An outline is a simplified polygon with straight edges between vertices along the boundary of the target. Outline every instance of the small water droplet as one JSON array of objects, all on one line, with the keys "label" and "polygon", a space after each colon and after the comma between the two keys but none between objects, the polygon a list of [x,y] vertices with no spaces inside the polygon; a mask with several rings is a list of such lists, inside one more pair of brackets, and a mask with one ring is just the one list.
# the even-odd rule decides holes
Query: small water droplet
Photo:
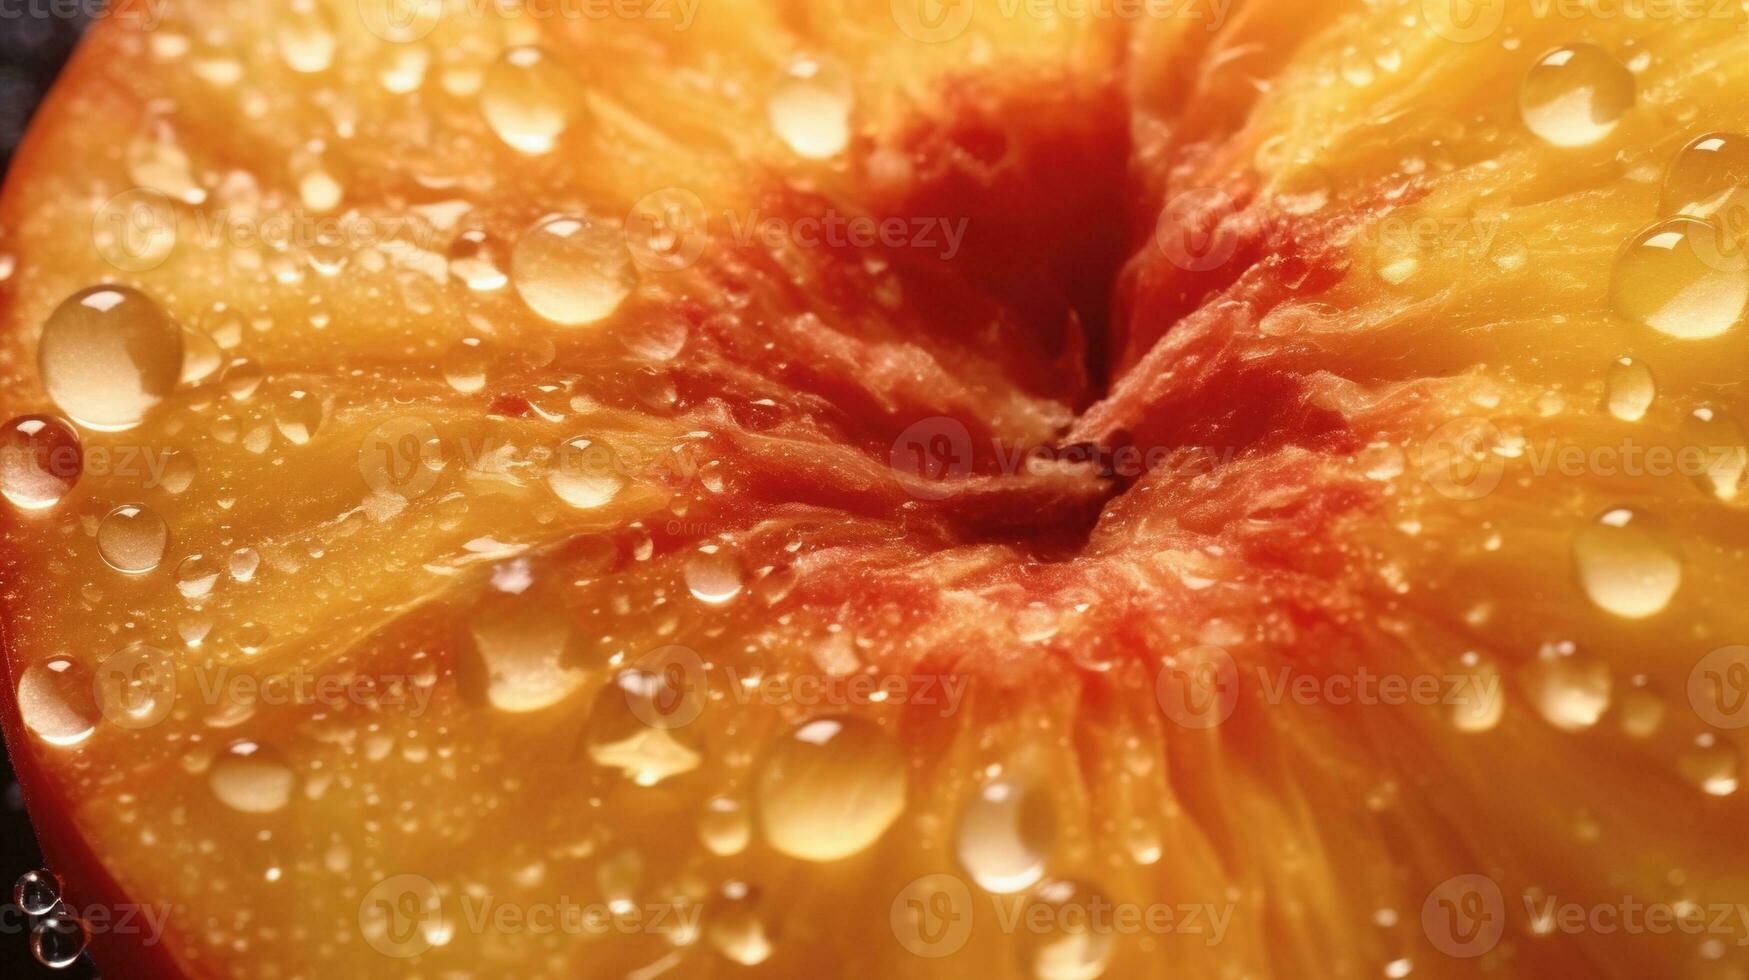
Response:
[{"label": "small water droplet", "polygon": [[906,806],[907,780],[905,761],[898,747],[877,724],[854,718],[821,718],[805,723],[775,741],[761,761],[756,780],[759,822],[763,838],[775,849],[791,857],[818,862],[831,862],[854,855],[872,846],[900,816]]},{"label": "small water droplet", "polygon": [[1592,602],[1605,611],[1629,619],[1643,619],[1657,614],[1667,607],[1680,587],[1683,572],[1680,552],[1668,530],[1657,519],[1626,507],[1608,511],[1574,535],[1573,552],[1579,583]]},{"label": "small water droplet", "polygon": [[1520,109],[1525,124],[1535,136],[1555,146],[1575,147],[1593,144],[1608,136],[1636,102],[1636,85],[1633,75],[1609,53],[1592,44],[1575,44],[1555,48],[1541,57],[1522,83],[1519,94]]},{"label": "small water droplet", "polygon": [[213,761],[208,772],[208,784],[219,801],[234,810],[250,814],[268,814],[284,809],[290,802],[297,778],[290,766],[278,752],[253,741],[238,741],[231,745]]},{"label": "small water droplet", "polygon": [[1674,218],[1658,223],[1633,238],[1616,258],[1609,289],[1613,309],[1628,320],[1683,340],[1702,340],[1726,333],[1739,321],[1749,300],[1749,268],[1740,252],[1723,247],[1724,236],[1712,224],[1689,218]]},{"label": "small water droplet", "polygon": [[571,123],[587,111],[581,82],[556,59],[540,48],[524,46],[508,49],[486,73],[479,95],[481,109],[492,130],[507,144],[525,154],[543,154],[549,152]]},{"label": "small water droplet", "polygon": [[459,233],[450,245],[448,253],[448,268],[451,275],[470,289],[477,292],[489,292],[499,290],[508,283],[509,278],[505,271],[507,250],[500,240],[482,229],[470,229]]},{"label": "small water droplet", "polygon": [[306,445],[315,435],[323,419],[323,408],[321,400],[306,390],[294,389],[283,393],[274,400],[273,410],[275,426],[283,438],[295,445]]},{"label": "small water droplet", "polygon": [[210,593],[218,581],[220,570],[216,563],[201,554],[195,554],[187,557],[178,564],[176,571],[178,589],[184,597],[191,599],[203,598]]},{"label": "small water droplet", "polygon": [[772,955],[773,943],[767,934],[761,910],[761,896],[758,890],[739,880],[727,881],[708,909],[707,937],[712,946],[727,959],[743,966],[756,966],[766,961]]},{"label": "small water droplet", "polygon": [[1627,422],[1638,422],[1645,417],[1656,397],[1656,383],[1650,369],[1642,363],[1630,357],[1622,357],[1612,364],[1607,375],[1605,404],[1610,414],[1619,420]]},{"label": "small water droplet", "polygon": [[[571,615],[558,596],[541,587],[526,584],[526,575],[520,572],[504,581],[524,586],[521,591],[492,591],[482,598],[474,614],[471,631],[478,670],[483,674],[485,698],[495,709],[509,713],[529,713],[544,710],[562,702],[581,686],[587,676],[575,663],[578,640]],[[513,563],[505,568],[524,569],[522,563]]]},{"label": "small water droplet", "polygon": [[253,397],[263,381],[264,374],[258,363],[245,359],[240,359],[227,366],[221,377],[221,383],[228,397],[237,401],[245,401]]},{"label": "small water droplet", "polygon": [[233,551],[228,562],[228,570],[233,580],[243,584],[252,580],[260,564],[260,554],[254,548],[242,547]]},{"label": "small water droplet", "polygon": [[76,432],[64,422],[51,416],[31,415],[13,419],[0,430],[0,491],[11,504],[23,510],[39,510],[55,506],[70,492],[81,476],[83,464],[82,446]]},{"label": "small water droplet", "polygon": [[772,90],[767,103],[768,120],[777,134],[792,151],[807,159],[824,160],[842,153],[849,144],[851,135],[850,118],[854,103],[853,88],[849,77],[836,63],[811,57],[801,57],[789,64]]},{"label": "small water droplet", "polygon": [[701,840],[712,853],[726,857],[742,853],[751,841],[751,822],[743,804],[736,797],[718,796],[707,801],[700,817],[699,832]]},{"label": "small water droplet", "polygon": [[558,497],[572,507],[583,510],[599,508],[610,504],[627,485],[616,456],[608,446],[583,437],[576,437],[564,443],[554,455],[547,477],[548,485]]},{"label": "small water droplet", "polygon": [[1504,714],[1505,701],[1501,674],[1493,661],[1477,654],[1466,654],[1454,675],[1462,680],[1453,689],[1450,703],[1452,724],[1459,731],[1472,734],[1490,731],[1498,725]]},{"label": "small water droplet", "polygon": [[682,675],[634,668],[621,671],[597,698],[591,712],[586,737],[587,752],[597,764],[616,769],[637,785],[647,787],[696,769],[702,760],[696,730],[691,725],[701,707],[701,693],[686,686]]},{"label": "small water droplet", "polygon": [[1035,884],[1044,874],[1046,862],[1055,844],[1056,814],[1049,787],[1042,782],[1013,775],[1001,775],[984,783],[966,804],[959,817],[956,853],[962,866],[984,890],[1000,894],[1018,892]]},{"label": "small water droplet", "polygon": [[128,574],[142,574],[156,569],[162,561],[169,539],[169,527],[157,513],[140,504],[124,504],[109,512],[99,524],[96,534],[96,543],[100,558],[113,569]]},{"label": "small water droplet", "polygon": [[512,255],[512,279],[522,300],[537,314],[564,327],[594,324],[612,315],[628,297],[637,283],[635,267],[619,232],[598,219],[581,215],[558,215],[543,220],[519,238]]},{"label": "small water droplet", "polygon": [[137,426],[147,412],[175,389],[182,375],[182,330],[149,297],[128,287],[103,286],[84,290],[63,301],[47,318],[39,344],[38,367],[45,390],[65,414],[76,423],[101,431],[119,431]]},{"label": "small water droplet", "polygon": [[278,12],[275,38],[279,52],[287,66],[300,73],[317,73],[327,70],[332,64],[337,45],[333,23],[324,5],[316,0],[291,0],[288,7]]},{"label": "small water droplet", "polygon": [[1679,768],[1686,778],[1708,795],[1722,797],[1733,795],[1738,788],[1740,760],[1737,752],[1732,746],[1716,741],[1710,734],[1705,736],[1694,746],[1684,752],[1679,761]]}]

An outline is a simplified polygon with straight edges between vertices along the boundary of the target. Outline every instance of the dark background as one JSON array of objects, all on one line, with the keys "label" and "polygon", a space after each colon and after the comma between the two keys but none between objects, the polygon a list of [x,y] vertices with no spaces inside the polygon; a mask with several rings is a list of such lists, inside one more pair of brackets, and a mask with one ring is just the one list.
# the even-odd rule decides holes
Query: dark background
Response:
[{"label": "dark background", "polygon": [[[83,26],[83,18],[31,16],[31,6],[54,11],[58,5],[48,4],[0,4],[0,172],[8,171],[13,151],[33,111],[69,53]],[[13,882],[24,872],[41,866],[41,859],[9,762],[0,752],[0,784],[5,787],[0,810],[0,901],[10,903]],[[82,980],[96,975],[85,960],[65,971],[52,971],[38,965],[31,955],[26,934],[0,930],[0,977],[9,980]],[[89,120],[89,125],[101,125],[101,120]],[[8,915],[7,921],[20,921]]]}]

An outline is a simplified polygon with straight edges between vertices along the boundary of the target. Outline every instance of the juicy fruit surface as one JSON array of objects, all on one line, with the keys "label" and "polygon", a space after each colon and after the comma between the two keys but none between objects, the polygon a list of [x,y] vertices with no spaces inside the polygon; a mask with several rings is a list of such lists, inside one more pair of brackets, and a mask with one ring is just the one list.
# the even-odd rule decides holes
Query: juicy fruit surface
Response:
[{"label": "juicy fruit surface", "polygon": [[[1742,227],[1749,79],[1741,14],[1655,19],[1455,4],[1239,2],[1203,17],[1099,18],[969,3],[965,21],[905,17],[906,4],[703,2],[693,20],[565,18],[470,6],[278,5],[186,1],[152,25],[119,14],[97,26],[36,126],[1,203],[0,384],[8,417],[4,570],[10,739],[32,762],[32,812],[61,818],[121,896],[172,911],[159,952],[190,976],[424,975],[1265,976],[1741,976],[1742,923],[1709,914],[1744,899],[1740,749],[1744,544]],[[1545,910],[1632,902],[1702,915],[1706,930],[1572,928]],[[1174,912],[1179,928],[1087,929],[1098,907]],[[1362,696],[1366,677],[1436,683],[1435,697]],[[583,930],[496,914],[605,909]],[[1657,448],[1705,452],[1700,468],[1651,463]]]}]

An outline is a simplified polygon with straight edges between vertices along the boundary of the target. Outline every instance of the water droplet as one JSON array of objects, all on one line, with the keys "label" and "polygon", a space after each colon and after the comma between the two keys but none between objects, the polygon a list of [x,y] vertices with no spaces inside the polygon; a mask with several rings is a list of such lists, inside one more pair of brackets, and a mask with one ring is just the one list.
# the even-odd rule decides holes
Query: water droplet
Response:
[{"label": "water droplet", "polygon": [[75,431],[64,422],[51,416],[31,415],[13,419],[0,430],[0,491],[11,504],[23,510],[39,510],[54,506],[70,492],[82,473],[83,455],[81,443]]},{"label": "water droplet", "polygon": [[66,415],[78,424],[101,431],[119,431],[137,426],[146,413],[175,389],[182,375],[182,330],[150,298],[130,288],[103,286],[80,291],[59,305],[45,323],[39,345],[38,368],[45,390]]},{"label": "water droplet", "polygon": [[829,863],[856,854],[873,845],[898,818],[906,806],[907,784],[905,761],[896,744],[875,723],[853,718],[821,718],[806,723],[776,740],[761,763],[756,782],[759,822],[764,839],[779,852],[804,860]]},{"label": "water droplet", "polygon": [[275,38],[279,52],[287,66],[300,73],[317,73],[327,70],[333,62],[337,44],[332,22],[324,6],[317,0],[292,0],[288,7],[278,13],[278,28]]},{"label": "water droplet", "polygon": [[563,444],[554,455],[547,477],[548,485],[558,497],[572,507],[583,510],[598,508],[610,504],[626,485],[618,460],[609,447],[584,437],[576,437]]},{"label": "water droplet", "polygon": [[505,272],[505,248],[500,240],[481,229],[470,229],[457,235],[450,245],[448,256],[448,268],[451,275],[472,290],[479,292],[491,292],[502,288],[509,280]]},{"label": "water droplet", "polygon": [[1489,731],[1497,726],[1504,714],[1505,701],[1501,675],[1493,661],[1472,653],[1465,655],[1459,669],[1454,674],[1462,680],[1455,688],[1450,702],[1452,723],[1459,731],[1472,734]]},{"label": "water droplet", "polygon": [[430,49],[421,44],[391,44],[383,48],[379,57],[378,78],[385,90],[393,94],[407,94],[416,91],[423,85],[431,60]]},{"label": "water droplet", "polygon": [[1022,922],[1047,924],[1045,929],[1023,929],[1017,947],[1023,966],[1038,980],[1094,980],[1103,974],[1112,956],[1114,944],[1111,929],[1102,927],[1102,911],[1111,908],[1111,902],[1096,887],[1078,882],[1050,882],[1030,896],[1020,912]]},{"label": "water droplet", "polygon": [[744,851],[751,840],[751,824],[745,807],[739,800],[732,797],[718,796],[707,801],[700,818],[699,831],[701,840],[712,853],[721,856],[733,856]]},{"label": "water droplet", "polygon": [[653,362],[664,362],[674,359],[684,348],[688,339],[688,327],[684,320],[674,317],[653,320],[629,326],[622,332],[621,338],[628,351],[636,357]]},{"label": "water droplet", "polygon": [[227,366],[221,377],[221,383],[228,397],[237,401],[245,401],[253,397],[263,381],[264,374],[258,363],[245,359],[240,359]]},{"label": "water droplet", "polygon": [[1610,288],[1611,304],[1618,313],[1633,322],[1683,340],[1707,339],[1723,334],[1737,323],[1749,301],[1749,270],[1741,253],[1720,247],[1724,236],[1711,224],[1688,218],[1672,218],[1655,225],[1633,238],[1615,259]]},{"label": "water droplet", "polygon": [[681,673],[635,669],[622,670],[595,700],[585,737],[589,756],[598,764],[619,770],[637,786],[650,786],[696,769],[702,760],[693,723],[702,707],[701,693],[687,685]]},{"label": "water droplet", "polygon": [[1656,383],[1650,369],[1642,363],[1630,357],[1622,357],[1612,364],[1607,376],[1605,404],[1610,414],[1619,420],[1627,422],[1638,422],[1645,417],[1656,397]]},{"label": "water droplet", "polygon": [[223,356],[216,342],[208,335],[185,327],[182,332],[184,355],[182,382],[191,384],[202,382],[219,370],[223,361]]},{"label": "water droplet", "polygon": [[1722,501],[1734,501],[1740,497],[1749,481],[1749,448],[1743,428],[1734,418],[1710,406],[1701,406],[1692,411],[1684,423],[1682,433],[1684,445],[1698,455],[1699,466],[1691,475],[1700,489]]},{"label": "water droplet", "polygon": [[130,574],[142,574],[154,570],[162,561],[169,537],[168,525],[153,511],[139,504],[126,504],[113,509],[100,522],[95,536],[98,552],[106,564],[118,571]]},{"label": "water droplet", "polygon": [[737,553],[730,546],[709,544],[700,547],[685,563],[683,573],[688,589],[695,598],[708,605],[722,605],[730,602],[740,595],[744,587],[743,567]]},{"label": "water droplet", "polygon": [[149,189],[191,206],[199,206],[206,201],[206,191],[195,178],[189,157],[176,142],[173,133],[167,125],[160,123],[150,126],[131,141],[127,149],[127,167],[129,178],[138,186]]},{"label": "water droplet", "polygon": [[958,822],[957,853],[960,863],[980,886],[993,893],[1014,893],[1030,887],[1042,877],[1047,859],[1055,843],[1056,823],[1055,807],[1048,786],[1038,781],[1004,774],[983,784],[963,808]]},{"label": "water droplet", "polygon": [[1594,726],[1610,704],[1613,684],[1610,671],[1604,662],[1573,651],[1570,646],[1546,646],[1526,668],[1524,680],[1527,694],[1548,723],[1563,731],[1581,731]]},{"label": "water droplet", "polygon": [[67,658],[58,657],[26,668],[19,680],[17,695],[22,721],[38,738],[54,746],[67,747],[79,744],[93,733],[99,717],[92,674],[87,668]]},{"label": "water droplet", "polygon": [[1682,566],[1680,553],[1667,529],[1656,519],[1628,508],[1616,508],[1604,514],[1578,532],[1573,539],[1573,551],[1579,583],[1588,597],[1601,609],[1623,618],[1638,619],[1654,616],[1668,606],[1681,584]]},{"label": "water droplet", "polygon": [[713,947],[727,959],[744,966],[757,966],[769,958],[773,950],[761,913],[761,896],[758,890],[737,879],[726,882],[708,910],[707,937]]},{"label": "water droplet", "polygon": [[209,594],[218,581],[220,570],[216,564],[200,553],[189,556],[179,563],[176,570],[177,586],[183,596],[190,599],[199,599]]},{"label": "water droplet", "polygon": [[1749,136],[1733,133],[1715,132],[1696,137],[1676,154],[1664,176],[1660,213],[1665,216],[1685,216],[1704,219],[1716,219],[1722,227],[1739,232],[1744,230],[1749,207]]},{"label": "water droplet", "polygon": [[323,408],[321,400],[309,392],[301,389],[293,389],[276,398],[273,408],[275,426],[283,438],[296,445],[306,445],[315,435],[323,419]]},{"label": "water droplet", "polygon": [[252,580],[260,564],[260,554],[254,548],[242,547],[233,551],[228,561],[228,570],[233,580],[243,584]]},{"label": "water droplet", "polygon": [[480,106],[489,125],[504,142],[524,154],[543,154],[550,151],[570,124],[587,109],[581,82],[557,60],[538,47],[516,47],[507,50],[487,72],[479,96]]},{"label": "water droplet", "polygon": [[1608,135],[1636,102],[1636,82],[1626,67],[1601,48],[1587,43],[1557,47],[1541,57],[1521,85],[1519,97],[1522,119],[1533,134],[1552,145],[1575,148],[1596,143]]},{"label": "water droplet", "polygon": [[790,63],[771,92],[767,104],[768,120],[779,137],[800,157],[818,160],[828,159],[844,152],[851,138],[850,119],[854,101],[853,89],[848,75],[834,63],[804,56]]},{"label": "water droplet", "polygon": [[630,294],[637,282],[634,265],[619,231],[594,218],[577,215],[560,215],[545,219],[525,233],[516,244],[512,257],[512,278],[522,299],[537,314],[564,327],[594,324],[612,315]]},{"label": "water droplet", "polygon": [[73,965],[84,952],[89,941],[89,930],[85,922],[71,913],[61,911],[52,913],[31,925],[30,948],[35,959],[44,966],[53,969],[64,969]]},{"label": "water droplet", "polygon": [[1731,745],[1718,742],[1709,734],[1693,747],[1684,752],[1679,761],[1679,767],[1685,778],[1710,796],[1725,797],[1734,794],[1739,787],[1739,755]]},{"label": "water droplet", "polygon": [[297,778],[282,756],[272,749],[251,741],[239,741],[229,746],[212,764],[208,772],[209,786],[219,801],[236,811],[252,814],[268,814],[284,809],[290,802]]},{"label": "water droplet", "polygon": [[40,916],[52,911],[60,898],[63,884],[58,876],[45,868],[26,872],[16,881],[12,894],[14,904],[29,916]]},{"label": "water droplet", "polygon": [[496,709],[510,713],[530,713],[550,708],[569,697],[586,679],[584,671],[573,665],[578,641],[571,615],[558,596],[541,587],[530,586],[519,592],[492,591],[483,598],[475,611],[471,634],[484,681],[485,699]]},{"label": "water droplet", "polygon": [[487,380],[488,353],[481,339],[470,337],[458,341],[445,355],[442,362],[442,370],[445,378],[452,389],[461,394],[475,394],[485,387]]}]

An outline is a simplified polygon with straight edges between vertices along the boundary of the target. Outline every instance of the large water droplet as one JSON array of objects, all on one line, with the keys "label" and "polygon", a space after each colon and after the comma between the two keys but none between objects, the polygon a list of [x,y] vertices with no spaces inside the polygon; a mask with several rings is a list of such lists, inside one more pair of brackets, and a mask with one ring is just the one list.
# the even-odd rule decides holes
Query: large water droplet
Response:
[{"label": "large water droplet", "polygon": [[284,809],[290,802],[297,777],[279,752],[251,741],[239,741],[231,745],[213,761],[208,773],[209,786],[219,801],[236,811],[252,814],[268,814]]},{"label": "large water droplet", "polygon": [[1660,211],[1665,217],[1678,215],[1715,220],[1722,227],[1738,233],[1749,229],[1749,153],[1749,136],[1733,133],[1714,132],[1699,136],[1681,149],[1672,160],[1664,178]]},{"label": "large water droplet", "polygon": [[169,539],[169,527],[157,513],[140,504],[125,504],[114,509],[100,521],[96,534],[96,543],[99,554],[106,564],[118,571],[130,574],[142,574],[156,569],[162,561]]},{"label": "large water droplet", "polygon": [[578,326],[596,323],[612,315],[628,297],[637,283],[634,265],[620,232],[597,219],[580,215],[562,215],[546,218],[519,238],[512,255],[512,279],[522,300],[538,315],[562,326]]},{"label": "large water droplet", "polygon": [[1110,962],[1114,947],[1113,933],[1102,912],[1108,914],[1113,904],[1094,886],[1078,882],[1050,882],[1031,895],[1020,912],[1021,922],[1042,924],[1044,928],[1029,927],[1022,932],[1016,947],[1025,969],[1038,980],[1095,980],[1102,975]]},{"label": "large water droplet", "polygon": [[528,713],[550,708],[571,695],[586,679],[584,670],[575,665],[577,637],[571,615],[559,598],[538,587],[529,587],[520,593],[490,592],[476,608],[471,633],[484,680],[485,696],[493,708],[510,713]]},{"label": "large water droplet", "polygon": [[1701,406],[1693,410],[1685,421],[1682,432],[1684,446],[1698,454],[1698,466],[1692,474],[1695,483],[1705,492],[1723,501],[1736,501],[1749,483],[1749,451],[1744,430],[1734,418],[1711,406]]},{"label": "large water droplet", "polygon": [[759,822],[764,839],[777,850],[792,857],[819,862],[834,861],[854,855],[873,845],[898,818],[906,806],[907,786],[905,760],[894,742],[874,723],[854,718],[822,718],[806,723],[776,740],[762,760],[756,783]]},{"label": "large water droplet", "polygon": [[504,142],[523,153],[542,154],[549,152],[569,125],[587,110],[581,82],[554,58],[538,47],[516,47],[507,50],[487,72],[479,96],[481,109],[489,125]]},{"label": "large water droplet", "polygon": [[81,291],[60,304],[45,323],[39,346],[38,365],[43,384],[50,397],[74,421],[91,429],[113,431],[136,427],[147,412],[175,389],[182,374],[182,330],[149,297],[128,287],[101,286]]},{"label": "large water droplet", "polygon": [[729,545],[708,544],[702,546],[686,560],[683,570],[684,579],[691,594],[701,602],[711,605],[724,605],[738,597],[744,589],[745,581],[743,566],[736,550]]},{"label": "large water droplet", "polygon": [[547,477],[548,485],[558,497],[572,507],[584,510],[599,508],[612,502],[627,484],[616,457],[608,446],[583,437],[576,437],[563,444],[554,455]]},{"label": "large water droplet", "polygon": [[1593,727],[1610,705],[1613,685],[1610,671],[1604,662],[1576,652],[1568,645],[1552,645],[1544,648],[1525,669],[1524,684],[1531,701],[1550,724],[1564,731],[1580,731]]},{"label": "large water droplet", "polygon": [[653,786],[669,778],[692,771],[702,760],[693,723],[702,707],[702,693],[686,686],[684,676],[667,671],[632,669],[621,671],[598,696],[591,712],[586,738],[589,755],[598,764],[617,769],[638,786]]},{"label": "large water droplet", "polygon": [[732,880],[725,883],[720,893],[708,908],[707,937],[714,948],[729,960],[744,966],[756,966],[766,961],[774,949],[766,930],[761,910],[761,897],[758,890],[739,880]]},{"label": "large water droplet", "polygon": [[789,63],[771,92],[767,104],[767,116],[775,132],[795,154],[810,159],[827,159],[842,153],[851,139],[850,119],[854,101],[853,89],[849,77],[836,63],[805,56]]},{"label": "large water droplet", "polygon": [[29,916],[41,916],[51,911],[60,899],[62,884],[58,876],[46,868],[26,872],[15,883],[12,895],[14,904]]},{"label": "large water droplet", "polygon": [[956,848],[960,863],[979,885],[992,893],[1012,893],[1028,888],[1041,878],[1055,841],[1056,815],[1049,787],[1035,780],[1004,774],[985,783],[969,800],[960,814]]},{"label": "large water droplet", "polygon": [[31,925],[30,947],[34,958],[43,965],[52,969],[64,969],[73,965],[85,950],[89,941],[89,927],[78,916],[65,911],[54,911]]},{"label": "large water droplet", "polygon": [[1589,44],[1574,44],[1553,49],[1540,58],[1521,85],[1519,96],[1522,119],[1533,134],[1555,146],[1574,147],[1594,144],[1608,135],[1635,103],[1636,83],[1628,69],[1603,49]]},{"label": "large water droplet", "polygon": [[1673,218],[1654,225],[1633,238],[1616,258],[1610,285],[1610,300],[1616,312],[1634,322],[1679,339],[1696,340],[1717,337],[1736,325],[1749,301],[1749,268],[1741,253],[1724,247],[1724,236],[1712,224],[1689,218]]},{"label": "large water droplet", "polygon": [[1606,380],[1605,404],[1611,415],[1624,422],[1638,422],[1645,417],[1656,397],[1656,383],[1650,369],[1641,362],[1629,357],[1622,357],[1611,365]]},{"label": "large water droplet", "polygon": [[0,430],[0,491],[11,504],[23,510],[38,510],[52,507],[69,493],[82,474],[83,456],[81,444],[76,432],[64,422],[50,416],[32,415],[13,419]]},{"label": "large water droplet", "polygon": [[1665,610],[1680,587],[1683,572],[1680,552],[1668,530],[1654,518],[1628,508],[1616,508],[1605,513],[1573,536],[1573,551],[1578,580],[1584,592],[1599,608],[1624,618],[1641,620]]},{"label": "large water droplet", "polygon": [[275,426],[283,438],[295,445],[306,445],[315,435],[323,419],[323,407],[320,398],[305,390],[294,389],[278,395],[274,400],[273,411]]},{"label": "large water droplet", "polygon": [[93,676],[87,668],[67,658],[58,657],[26,668],[19,679],[17,697],[22,721],[29,730],[44,742],[61,747],[77,745],[92,734],[100,717],[96,702]]}]

